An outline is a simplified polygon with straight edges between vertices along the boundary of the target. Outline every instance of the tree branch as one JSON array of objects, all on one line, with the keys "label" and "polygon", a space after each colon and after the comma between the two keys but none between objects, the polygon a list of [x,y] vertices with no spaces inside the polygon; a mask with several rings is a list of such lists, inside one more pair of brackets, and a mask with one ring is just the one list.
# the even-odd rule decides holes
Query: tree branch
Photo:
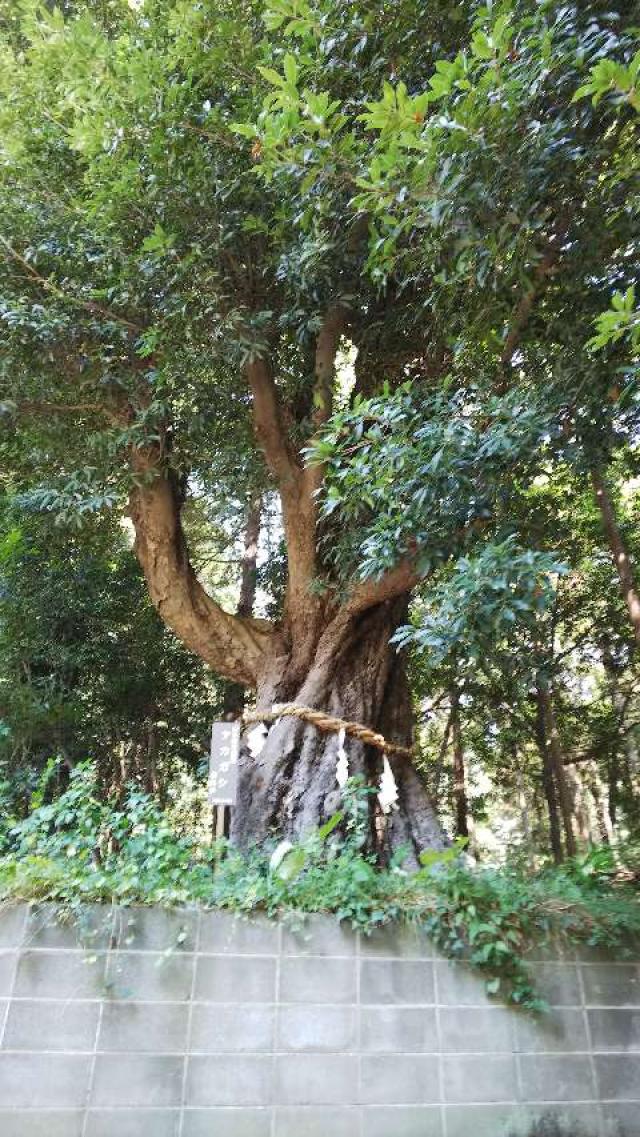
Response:
[{"label": "tree branch", "polygon": [[297,493],[301,468],[287,438],[285,429],[283,425],[280,405],[271,366],[265,359],[257,358],[246,364],[246,371],[253,398],[253,415],[254,431],[259,445],[263,452],[269,470],[276,481],[283,494]]},{"label": "tree branch", "polygon": [[393,599],[413,589],[424,577],[417,571],[415,557],[406,557],[397,565],[383,574],[379,579],[369,579],[362,581],[355,585],[345,605],[346,610],[353,616],[379,604]]},{"label": "tree branch", "polygon": [[[343,305],[335,304],[329,308],[317,338],[315,354],[313,400],[314,407],[312,417],[313,433],[306,444],[312,446],[315,438],[331,416],[333,405],[336,357],[342,335],[348,322],[348,311]],[[304,468],[305,493],[315,500],[315,495],[324,480],[324,465],[317,463]]]},{"label": "tree branch", "polygon": [[567,219],[561,219],[557,223],[546,250],[534,271],[530,287],[524,292],[515,308],[507,334],[500,360],[502,369],[506,370],[520,341],[523,332],[529,320],[534,304],[556,265],[567,235],[568,223]]},{"label": "tree branch", "polygon": [[[409,592],[430,575],[419,571],[417,567],[417,562],[422,550],[417,546],[411,553],[403,557],[394,567],[389,569],[379,578],[369,578],[356,583],[342,609],[351,616],[357,615],[372,607],[390,600]],[[457,530],[456,539],[461,542],[472,527],[473,522]]]},{"label": "tree branch", "polygon": [[14,249],[4,236],[0,235],[0,242],[5,248],[11,257],[24,268],[30,278],[36,282],[40,287],[68,303],[121,325],[139,334],[144,330],[143,326],[128,320],[118,314],[96,302],[79,298],[67,293],[51,280],[41,275],[29,261]]},{"label": "tree branch", "polygon": [[254,609],[257,585],[256,571],[262,514],[262,498],[260,494],[254,494],[248,502],[245,517],[244,546],[241,562],[241,577],[240,592],[236,614],[242,617],[252,616]]},{"label": "tree branch", "polygon": [[[235,615],[242,618],[253,617],[257,586],[257,561],[262,515],[262,499],[260,493],[253,493],[246,505],[243,547],[241,562],[240,592]],[[225,717],[239,715],[245,707],[245,698],[243,689],[237,683],[227,683],[224,694],[223,707]]]},{"label": "tree branch", "polygon": [[293,645],[300,658],[301,669],[315,639],[319,603],[318,598],[311,595],[310,588],[316,569],[316,531],[317,507],[310,485],[287,437],[282,419],[278,396],[270,364],[263,359],[256,359],[247,365],[247,373],[253,397],[253,413],[254,431],[268,467],[279,488],[283,512],[283,522],[287,551],[288,575],[286,606],[286,621]]},{"label": "tree branch", "polygon": [[333,406],[333,388],[335,376],[335,363],[340,340],[348,321],[348,312],[344,306],[336,304],[329,307],[317,338],[315,356],[315,368],[313,425],[316,430],[322,427],[331,415]]},{"label": "tree branch", "polygon": [[121,426],[125,425],[127,421],[126,416],[122,410],[112,409],[101,403],[87,402],[83,403],[63,404],[47,400],[22,400],[5,404],[15,413],[19,414],[54,415],[79,414],[88,414],[100,416],[105,418],[114,425]]},{"label": "tree branch", "polygon": [[180,507],[172,474],[164,469],[160,448],[148,450],[133,450],[132,465],[138,480],[130,493],[129,511],[136,533],[134,548],[146,578],[151,598],[162,619],[186,645],[210,665],[219,675],[246,686],[255,686],[266,655],[278,637],[275,626],[267,621],[231,615],[223,610],[206,592],[198,580],[189,559],[180,519]]}]

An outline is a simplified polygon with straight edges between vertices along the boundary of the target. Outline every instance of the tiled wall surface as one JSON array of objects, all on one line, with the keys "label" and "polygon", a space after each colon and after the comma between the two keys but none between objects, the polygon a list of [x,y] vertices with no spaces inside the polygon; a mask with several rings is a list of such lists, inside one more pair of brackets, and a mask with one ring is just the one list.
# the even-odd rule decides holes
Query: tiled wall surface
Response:
[{"label": "tiled wall surface", "polygon": [[0,1137],[558,1137],[640,1137],[640,964],[589,958],[544,958],[530,965],[553,1010],[540,1022],[488,1000],[475,975],[444,960],[418,934],[396,931],[360,938],[326,918],[313,918],[298,931],[261,920],[238,920],[224,913],[87,909],[80,930],[58,922],[51,908],[0,908]]}]

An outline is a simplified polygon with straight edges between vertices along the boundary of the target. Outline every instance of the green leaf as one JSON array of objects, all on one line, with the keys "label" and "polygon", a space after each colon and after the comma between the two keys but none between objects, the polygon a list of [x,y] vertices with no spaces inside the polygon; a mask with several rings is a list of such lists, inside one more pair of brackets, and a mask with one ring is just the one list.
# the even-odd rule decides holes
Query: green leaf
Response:
[{"label": "green leaf", "polygon": [[485,33],[479,31],[474,34],[471,44],[472,55],[481,60],[489,60],[493,58],[494,54],[494,49]]},{"label": "green leaf", "polygon": [[259,65],[257,69],[262,76],[264,78],[273,86],[283,89],[285,86],[285,78],[272,68]]},{"label": "green leaf", "polygon": [[294,56],[290,54],[286,54],[284,60],[284,71],[287,81],[294,86],[296,85],[299,73],[299,69]]},{"label": "green leaf", "polygon": [[258,134],[258,130],[253,124],[239,123],[230,123],[230,130],[237,134],[250,139],[254,139]]},{"label": "green leaf", "polygon": [[318,830],[318,835],[321,840],[325,840],[337,827],[342,822],[344,815],[344,811],[340,810],[333,814]]},{"label": "green leaf", "polygon": [[303,846],[299,845],[289,851],[277,867],[275,871],[275,875],[285,882],[290,882],[297,878],[304,869],[307,862],[307,852]]}]

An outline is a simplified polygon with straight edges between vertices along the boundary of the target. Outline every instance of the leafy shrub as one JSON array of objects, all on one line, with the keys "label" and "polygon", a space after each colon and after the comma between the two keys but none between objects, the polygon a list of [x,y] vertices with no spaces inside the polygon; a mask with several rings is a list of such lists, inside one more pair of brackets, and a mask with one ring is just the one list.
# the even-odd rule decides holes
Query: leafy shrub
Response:
[{"label": "leafy shrub", "polygon": [[[88,901],[177,905],[195,903],[245,912],[261,909],[274,916],[287,912],[329,912],[366,933],[390,921],[405,921],[421,927],[447,956],[467,962],[484,976],[489,993],[530,1009],[544,1005],[533,990],[523,958],[531,945],[551,939],[602,946],[620,954],[628,951],[630,939],[640,936],[640,913],[635,886],[635,869],[640,866],[640,850],[600,849],[557,868],[548,868],[528,875],[516,867],[473,867],[464,863],[456,846],[444,854],[426,853],[420,871],[405,871],[400,853],[388,867],[381,870],[365,852],[368,789],[354,779],[347,784],[343,810],[297,845],[277,841],[244,854],[224,841],[209,846],[175,832],[154,799],[132,787],[120,806],[99,798],[93,764],[84,762],[73,770],[68,789],[50,804],[39,804],[5,835],[5,854],[0,860],[0,895],[9,898],[52,900],[78,913]],[[622,855],[630,870],[620,880],[619,863]]]}]

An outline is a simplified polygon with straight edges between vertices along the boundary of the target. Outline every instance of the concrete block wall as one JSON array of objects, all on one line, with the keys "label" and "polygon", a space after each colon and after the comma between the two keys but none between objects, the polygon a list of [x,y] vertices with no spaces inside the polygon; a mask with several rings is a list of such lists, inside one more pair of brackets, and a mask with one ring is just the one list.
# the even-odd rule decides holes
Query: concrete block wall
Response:
[{"label": "concrete block wall", "polygon": [[0,1137],[589,1137],[640,1137],[640,963],[602,959],[596,956],[532,959],[531,970],[554,1010],[540,1021],[490,1001],[476,975],[439,957],[427,940],[407,930],[384,930],[370,938],[353,934],[328,918],[312,918],[299,929],[212,912],[93,908],[84,913],[80,929],[57,921],[55,909],[20,906],[0,908]]}]

